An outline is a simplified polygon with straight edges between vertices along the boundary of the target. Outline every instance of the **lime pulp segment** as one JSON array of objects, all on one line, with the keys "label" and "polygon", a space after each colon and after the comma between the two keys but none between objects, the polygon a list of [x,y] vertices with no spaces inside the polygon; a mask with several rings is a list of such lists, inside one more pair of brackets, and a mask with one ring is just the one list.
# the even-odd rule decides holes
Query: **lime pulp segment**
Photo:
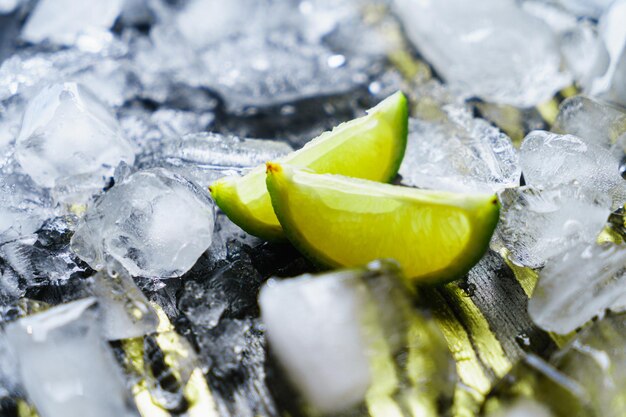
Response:
[{"label": "lime pulp segment", "polygon": [[[308,168],[320,173],[333,173],[353,177],[386,182],[391,181],[396,175],[405,152],[408,129],[408,108],[406,98],[401,92],[397,92],[369,111],[366,116],[344,123],[314,139],[301,149],[281,159],[281,163],[287,163],[295,167]],[[214,182],[210,187],[211,194],[218,205],[232,221],[249,233],[270,240],[284,239],[282,228],[274,212],[265,182],[265,166],[259,166],[243,177],[227,177]]]},{"label": "lime pulp segment", "polygon": [[414,281],[427,282],[439,282],[457,278],[468,271],[484,254],[497,223],[499,214],[499,203],[496,196],[491,194],[459,194],[402,187],[334,175],[318,175],[275,163],[267,163],[267,184],[275,212],[289,240],[303,253],[318,263],[331,267],[362,265],[377,258],[393,258],[401,264],[407,276]]}]

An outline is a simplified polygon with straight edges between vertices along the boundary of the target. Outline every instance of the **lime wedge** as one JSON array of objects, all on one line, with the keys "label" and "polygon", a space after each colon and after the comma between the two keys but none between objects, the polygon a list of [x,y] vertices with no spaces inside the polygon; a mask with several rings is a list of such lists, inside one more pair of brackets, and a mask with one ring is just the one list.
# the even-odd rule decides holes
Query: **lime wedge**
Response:
[{"label": "lime wedge", "polygon": [[[380,103],[365,116],[342,124],[312,140],[301,149],[279,160],[292,166],[310,168],[320,173],[331,173],[384,182],[391,181],[396,175],[403,157],[406,145],[408,124],[408,113],[407,100],[401,92],[397,92]],[[249,233],[270,240],[284,239],[282,229],[274,213],[265,183],[265,166],[259,166],[243,177],[227,177],[214,182],[209,188],[214,199],[223,212],[235,223]]]},{"label": "lime wedge", "polygon": [[275,163],[267,163],[267,185],[275,212],[289,240],[304,254],[318,263],[331,267],[362,265],[377,258],[393,258],[399,262],[408,277],[415,281],[433,283],[455,279],[466,273],[485,253],[499,217],[499,202],[494,194],[459,194],[402,187],[328,174],[322,175]]}]

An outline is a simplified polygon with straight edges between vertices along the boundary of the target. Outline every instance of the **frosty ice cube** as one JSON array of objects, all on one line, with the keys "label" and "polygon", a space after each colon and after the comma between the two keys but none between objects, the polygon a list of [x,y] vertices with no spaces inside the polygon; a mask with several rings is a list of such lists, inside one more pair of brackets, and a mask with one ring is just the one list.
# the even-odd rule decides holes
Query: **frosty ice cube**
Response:
[{"label": "frosty ice cube", "polygon": [[215,218],[214,204],[206,192],[193,183],[160,167],[136,172],[117,184],[90,207],[72,239],[72,249],[95,269],[101,269],[106,263],[106,257],[110,256],[119,262],[134,276],[173,278],[181,275],[191,268],[199,257],[211,245]]},{"label": "frosty ice cube", "polygon": [[16,157],[23,169],[40,186],[52,188],[61,180],[67,181],[76,178],[83,182],[95,181],[103,187],[106,179],[112,175],[116,166],[123,161],[130,164],[134,163],[134,153],[132,147],[121,134],[118,122],[110,110],[82,85],[75,83],[64,83],[49,86],[45,88],[29,102],[24,114],[22,125],[16,144]]},{"label": "frosty ice cube", "polygon": [[409,119],[409,135],[405,156],[399,171],[405,184],[425,188],[437,189],[461,192],[466,191],[490,192],[519,184],[520,172],[517,152],[510,140],[506,135],[482,119],[473,118],[466,110],[450,106],[445,106],[440,120]]},{"label": "frosty ice cube", "polygon": [[[323,415],[344,412],[363,402],[369,393],[376,392],[380,397],[368,399],[367,405],[373,409],[385,401],[386,395],[404,390],[409,395],[419,396],[424,407],[433,406],[451,392],[455,374],[443,337],[432,323],[413,310],[406,289],[398,279],[397,269],[385,262],[373,262],[365,269],[342,270],[318,276],[304,275],[298,278],[282,281],[271,280],[261,290],[259,301],[270,347],[295,388],[303,397],[305,404]],[[407,368],[407,375],[389,374],[380,370],[389,365],[392,369],[396,360],[406,354],[414,356],[414,367]],[[402,387],[392,385],[391,381],[405,380],[407,384]],[[379,385],[383,374],[389,378],[388,383]]]},{"label": "frosty ice cube", "polygon": [[530,316],[539,326],[547,330],[561,334],[566,334],[583,325],[596,315],[601,316],[626,294],[626,249],[613,244],[602,246],[592,243],[583,242],[561,253],[549,261],[545,268],[541,270],[539,280],[528,306]]},{"label": "frosty ice cube", "polygon": [[575,182],[584,190],[592,193],[596,191],[609,196],[613,201],[613,208],[620,206],[626,199],[626,182],[620,175],[619,168],[621,155],[591,141],[587,141],[572,135],[560,135],[543,131],[533,131],[527,135],[522,144],[520,154],[520,161],[526,183],[530,185],[551,187]]},{"label": "frosty ice cube", "polygon": [[138,415],[132,406],[119,369],[111,352],[102,338],[97,307],[94,298],[88,298],[59,306],[44,312],[23,318],[9,325],[6,330],[8,341],[19,361],[21,379],[29,397],[35,405],[42,417],[82,417],[87,415],[95,417],[134,417]]},{"label": "frosty ice cube", "polygon": [[526,13],[512,0],[493,0],[477,2],[468,2],[464,0],[430,1],[395,0],[395,6],[407,32],[407,36],[450,86],[468,96],[474,95],[489,101],[523,107],[529,107],[547,100],[556,92],[570,83],[571,75],[561,71],[561,61],[555,36],[545,23]]},{"label": "frosty ice cube", "polygon": [[601,194],[582,189],[574,184],[566,184],[556,188],[540,189],[528,186],[505,190],[500,196],[502,207],[499,224],[496,233],[510,252],[509,258],[516,264],[535,268],[543,266],[549,258],[565,248],[581,241],[593,241],[605,225],[610,213],[610,201]]}]

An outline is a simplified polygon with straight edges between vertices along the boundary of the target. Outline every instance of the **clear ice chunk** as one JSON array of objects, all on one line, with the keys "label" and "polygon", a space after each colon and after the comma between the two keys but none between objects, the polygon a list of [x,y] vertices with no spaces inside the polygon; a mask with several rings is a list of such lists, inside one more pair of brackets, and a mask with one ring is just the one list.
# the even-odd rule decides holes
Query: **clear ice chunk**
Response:
[{"label": "clear ice chunk", "polygon": [[598,30],[600,38],[603,41],[606,52],[604,59],[599,60],[595,76],[591,83],[591,86],[587,89],[590,95],[595,96],[603,96],[610,100],[626,106],[626,86],[624,82],[626,78],[622,72],[626,66],[626,25],[623,24],[626,19],[626,0],[617,0],[609,7],[601,17],[598,24]]},{"label": "clear ice chunk", "polygon": [[300,8],[298,2],[234,0],[225,5],[205,0],[194,0],[178,10],[166,7],[158,12],[161,22],[153,27],[150,34],[150,41],[137,46],[137,62],[140,68],[139,75],[149,90],[162,90],[164,86],[173,82],[195,87],[202,86],[217,92],[223,97],[228,111],[245,112],[252,106],[264,107],[283,104],[313,97],[342,94],[367,85],[371,73],[380,70],[386,44],[375,35],[373,30],[367,30],[357,7],[349,2],[306,1]]},{"label": "clear ice chunk", "polygon": [[143,293],[136,285],[128,273],[120,264],[114,262],[91,278],[93,295],[97,298],[102,314],[103,330],[105,337],[109,340],[119,340],[139,337],[156,331],[158,323],[158,316]]},{"label": "clear ice chunk", "polygon": [[366,307],[366,299],[358,290],[358,281],[354,275],[348,274],[268,283],[260,293],[259,301],[270,344],[288,371],[295,384],[301,389],[310,403],[323,412],[338,412],[362,401],[372,378],[365,349],[365,342],[360,327],[359,311]]},{"label": "clear ice chunk", "polygon": [[67,45],[74,45],[80,36],[90,34],[94,32],[103,32],[109,29],[122,11],[124,0],[110,0],[99,2],[85,2],[81,0],[41,0],[30,15],[22,30],[21,37],[28,42],[37,43],[48,41],[56,44]]},{"label": "clear ice chunk", "polygon": [[138,162],[141,167],[159,166],[178,173],[195,182],[201,186],[206,187],[215,180],[224,176],[236,174],[244,174],[250,169],[269,161],[283,156],[293,151],[292,147],[286,143],[278,141],[257,139],[242,139],[237,137],[205,132],[185,135],[179,139],[167,141],[153,154]]},{"label": "clear ice chunk", "polygon": [[617,302],[626,295],[626,249],[618,245],[608,245],[604,246],[584,242],[566,250],[547,262],[546,266],[540,272],[540,277],[528,306],[530,316],[536,324],[545,330],[562,334],[567,334],[582,326],[596,316],[601,316]]},{"label": "clear ice chunk", "polygon": [[600,66],[604,65],[606,58],[606,48],[597,33],[596,23],[588,19],[579,19],[557,3],[543,0],[524,0],[521,4],[523,9],[537,18],[546,22],[552,29],[559,42],[561,52],[567,67],[571,72],[578,85],[584,89],[589,87],[592,79]]},{"label": "clear ice chunk", "polygon": [[[422,359],[430,365],[421,368],[416,362],[415,377],[427,383],[423,386],[418,381],[410,389],[410,395],[420,396],[425,403],[435,404],[437,396],[449,394],[454,383],[452,363],[441,334],[429,325],[427,321],[412,309],[406,289],[397,279],[396,271],[387,264],[376,262],[361,270],[342,270],[318,276],[305,275],[289,280],[269,280],[260,291],[259,303],[269,345],[293,385],[303,396],[307,405],[323,415],[344,412],[362,402],[370,389],[384,394],[386,388],[377,385],[376,371],[371,368],[374,364],[393,363],[395,355],[403,356],[409,348],[416,356],[427,355]],[[381,340],[385,347],[381,349]]]},{"label": "clear ice chunk", "polygon": [[[23,100],[30,99],[44,88],[52,84],[69,81],[75,76],[79,78],[88,73],[102,73],[107,68],[108,64],[104,64],[103,70],[97,67],[103,63],[112,60],[121,59],[127,52],[127,46],[119,42],[113,42],[104,49],[95,53],[80,50],[75,48],[63,49],[57,51],[47,52],[20,51],[3,61],[0,65],[0,100],[5,100],[14,97],[19,97]],[[107,78],[113,79],[120,76],[120,71],[116,70],[103,75]],[[109,84],[109,89],[116,91],[120,87]],[[97,79],[96,84],[102,84],[107,80]],[[94,87],[94,90],[99,91],[97,87],[88,82],[88,87]],[[109,90],[106,95],[112,95]]]},{"label": "clear ice chunk", "polygon": [[583,190],[594,191],[610,196],[613,202],[613,209],[621,206],[626,200],[626,180],[621,177],[619,170],[621,154],[607,149],[594,143],[572,135],[561,135],[543,131],[533,131],[527,135],[522,144],[520,152],[520,161],[525,180],[528,185],[550,187],[577,182]]},{"label": "clear ice chunk", "polygon": [[570,134],[585,139],[586,143],[591,143],[609,149],[619,136],[626,133],[626,110],[620,108],[609,104],[601,102],[586,96],[579,95],[567,99],[561,103],[557,117],[552,129],[554,132],[562,134]]},{"label": "clear ice chunk", "polygon": [[618,417],[626,414],[626,405],[623,388],[626,383],[626,348],[626,314],[612,314],[591,324],[582,330],[573,340],[554,355],[550,361],[558,370],[566,375],[573,382],[578,384],[585,390],[580,397],[587,399],[592,413],[586,414],[607,417]]},{"label": "clear ice chunk", "polygon": [[51,201],[48,193],[36,186],[27,175],[16,173],[4,173],[0,167],[0,244],[34,233],[43,223],[47,219],[53,215]]},{"label": "clear ice chunk", "polygon": [[587,242],[594,241],[606,223],[610,213],[611,202],[602,194],[588,190],[584,190],[572,184],[568,184],[544,190],[528,186],[505,190],[499,195],[502,206],[500,221],[496,233],[509,251],[509,258],[516,264],[533,268],[541,267],[548,259],[567,247],[581,241]]},{"label": "clear ice chunk", "polygon": [[102,196],[89,208],[72,239],[72,248],[79,257],[96,269],[104,268],[107,255],[118,261],[134,276],[166,278],[180,276],[190,269],[201,255],[211,244],[215,218],[214,204],[206,191],[179,175],[160,168],[155,168],[137,172],[122,180]]},{"label": "clear ice chunk", "polygon": [[200,56],[211,85],[233,103],[232,108],[242,108],[246,106],[267,106],[290,102],[310,97],[345,93],[363,85],[368,78],[365,68],[350,66],[352,61],[322,45],[304,42],[299,36],[285,33],[267,39],[252,37],[248,37],[220,43]]},{"label": "clear ice chunk", "polygon": [[433,120],[417,119],[409,119],[409,134],[406,152],[399,172],[405,184],[418,187],[462,192],[467,191],[480,191],[489,192],[519,185],[520,173],[517,151],[508,137],[484,120],[472,117],[470,113],[464,109],[445,105],[442,117]]},{"label": "clear ice chunk", "polygon": [[134,152],[129,142],[122,136],[118,122],[109,109],[84,87],[75,83],[64,83],[50,86],[44,89],[30,101],[25,111],[21,128],[16,145],[16,158],[26,173],[40,186],[51,188],[60,182],[77,180],[78,184],[84,184],[92,191],[102,188],[118,164],[123,161],[130,164],[134,162]]},{"label": "clear ice chunk", "polygon": [[561,70],[561,59],[558,42],[552,31],[545,23],[525,12],[512,0],[491,0],[476,2],[461,0],[433,1],[405,0],[394,0],[395,8],[409,38],[426,59],[452,88],[461,92],[465,96],[477,96],[491,102],[523,107],[530,107],[548,100],[559,90],[571,83],[571,76]]},{"label": "clear ice chunk", "polygon": [[6,331],[8,342],[18,359],[20,370],[19,374],[29,398],[33,403],[42,417],[82,417],[139,416],[133,407],[119,369],[110,349],[102,339],[97,307],[95,299],[89,298],[58,306],[41,313],[26,317],[8,325]]},{"label": "clear ice chunk", "polygon": [[122,106],[127,100],[138,94],[139,90],[138,83],[130,81],[134,77],[128,63],[122,59],[112,59],[108,58],[96,59],[94,65],[75,73],[68,77],[68,80],[75,82],[86,87],[101,101],[109,106],[118,107]]}]

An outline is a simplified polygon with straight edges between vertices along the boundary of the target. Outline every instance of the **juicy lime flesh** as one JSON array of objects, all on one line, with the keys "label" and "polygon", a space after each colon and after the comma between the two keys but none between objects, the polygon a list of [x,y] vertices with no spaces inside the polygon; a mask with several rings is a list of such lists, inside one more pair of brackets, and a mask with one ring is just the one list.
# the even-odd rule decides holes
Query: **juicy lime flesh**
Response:
[{"label": "juicy lime flesh", "polygon": [[288,237],[300,250],[318,262],[330,266],[357,266],[378,258],[393,258],[399,262],[408,276],[416,280],[433,281],[454,279],[466,272],[476,263],[485,252],[498,219],[499,205],[495,195],[484,194],[472,195],[412,189],[331,175],[317,175],[278,165],[269,165],[267,181],[275,210]]},{"label": "juicy lime flesh", "polygon": [[[404,153],[406,145],[408,112],[406,98],[400,93],[396,93],[371,110],[368,115],[343,124],[311,141],[303,148],[281,159],[281,163],[286,163],[296,167],[309,168],[320,173],[334,173],[377,181],[390,181],[395,177]],[[243,177],[230,177],[219,180],[210,187],[216,202],[229,217],[242,228],[252,234],[269,239],[282,238],[282,230],[273,210],[265,182],[265,166],[257,168]]]}]

